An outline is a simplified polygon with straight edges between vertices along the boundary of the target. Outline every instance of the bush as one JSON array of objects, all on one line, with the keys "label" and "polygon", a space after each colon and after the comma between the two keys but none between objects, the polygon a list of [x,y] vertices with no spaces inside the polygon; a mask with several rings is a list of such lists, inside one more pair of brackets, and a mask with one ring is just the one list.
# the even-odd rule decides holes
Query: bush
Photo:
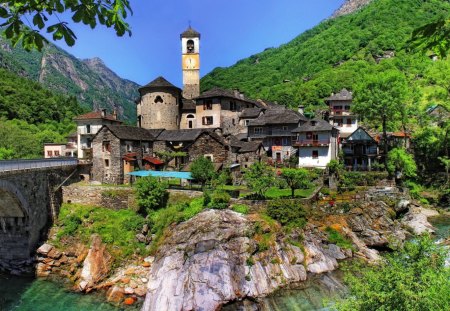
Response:
[{"label": "bush", "polygon": [[408,189],[409,189],[410,195],[413,199],[419,200],[423,197],[421,196],[422,186],[412,181],[406,181],[405,184]]},{"label": "bush", "polygon": [[248,214],[249,212],[249,206],[244,204],[236,204],[232,206],[232,210],[239,213],[244,214]]},{"label": "bush", "polygon": [[151,177],[142,177],[137,180],[135,184],[136,197],[139,208],[139,213],[146,215],[150,213],[153,210],[159,209],[165,207],[168,199],[168,191],[167,193],[168,184],[165,182],[160,182],[157,178]]},{"label": "bush", "polygon": [[231,198],[229,194],[223,191],[215,191],[211,196],[211,201],[208,205],[208,207],[215,209],[226,209]]},{"label": "bush", "polygon": [[335,244],[341,248],[348,249],[352,249],[353,245],[351,241],[343,236],[336,230],[330,227],[328,227],[324,230],[327,232],[328,236],[328,241],[333,244]]},{"label": "bush", "polygon": [[294,227],[303,228],[306,224],[306,213],[297,200],[277,199],[269,202],[267,208],[267,214],[272,218],[278,221],[281,225],[289,227]]}]

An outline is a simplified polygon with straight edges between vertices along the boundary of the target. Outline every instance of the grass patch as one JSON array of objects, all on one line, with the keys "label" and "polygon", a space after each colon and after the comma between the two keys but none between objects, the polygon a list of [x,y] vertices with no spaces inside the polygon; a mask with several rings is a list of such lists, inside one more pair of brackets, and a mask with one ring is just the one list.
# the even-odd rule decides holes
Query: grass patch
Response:
[{"label": "grass patch", "polygon": [[230,208],[234,211],[245,215],[249,213],[249,206],[244,204],[236,204],[234,205]]},{"label": "grass patch", "polygon": [[61,208],[58,220],[56,226],[58,227],[56,235],[57,240],[63,244],[66,238],[75,238],[88,246],[92,234],[99,234],[108,249],[115,259],[121,259],[130,257],[137,252],[144,255],[145,251],[145,244],[139,242],[135,239],[135,235],[139,232],[146,221],[142,216],[133,211],[124,209],[120,210],[113,210],[105,208],[78,204],[63,204]]},{"label": "grass patch", "polygon": [[333,244],[335,244],[341,248],[348,249],[352,249],[354,248],[352,243],[350,240],[343,236],[336,230],[330,227],[328,227],[324,230],[327,232],[328,236],[328,241]]},{"label": "grass patch", "polygon": [[[271,187],[265,194],[266,198],[269,199],[287,198],[291,198],[291,189],[282,189],[275,187]],[[303,189],[296,189],[294,193],[295,197],[298,198],[305,198],[311,196],[315,189],[313,186],[313,188]]]}]

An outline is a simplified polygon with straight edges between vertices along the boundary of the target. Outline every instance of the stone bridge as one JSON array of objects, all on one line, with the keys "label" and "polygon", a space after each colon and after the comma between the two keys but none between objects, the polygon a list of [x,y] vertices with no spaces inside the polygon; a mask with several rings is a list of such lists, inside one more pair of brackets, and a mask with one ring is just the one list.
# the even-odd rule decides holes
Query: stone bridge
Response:
[{"label": "stone bridge", "polygon": [[49,228],[57,217],[62,200],[61,185],[73,177],[77,177],[78,163],[76,159],[41,159],[38,160],[0,161],[0,270],[21,271],[21,268],[28,265],[32,262],[31,257],[34,253],[39,242],[45,239]]}]

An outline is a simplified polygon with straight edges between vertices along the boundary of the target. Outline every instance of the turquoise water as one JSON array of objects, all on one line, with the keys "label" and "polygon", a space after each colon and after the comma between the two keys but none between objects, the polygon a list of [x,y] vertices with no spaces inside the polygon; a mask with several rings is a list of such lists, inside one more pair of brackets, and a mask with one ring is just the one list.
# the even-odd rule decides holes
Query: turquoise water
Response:
[{"label": "turquoise water", "polygon": [[[59,284],[42,280],[37,280],[31,277],[22,277],[0,274],[0,310],[3,311],[92,311],[117,311],[126,309],[115,307],[104,301],[104,297],[93,294],[85,295],[69,292],[64,287]],[[131,310],[129,307],[127,310]]]}]

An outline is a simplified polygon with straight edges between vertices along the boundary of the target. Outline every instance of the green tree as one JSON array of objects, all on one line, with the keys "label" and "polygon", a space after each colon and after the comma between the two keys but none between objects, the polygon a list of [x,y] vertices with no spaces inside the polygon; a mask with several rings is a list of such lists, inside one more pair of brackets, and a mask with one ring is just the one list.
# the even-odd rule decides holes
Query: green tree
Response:
[{"label": "green tree", "polygon": [[449,252],[437,244],[427,235],[420,238],[409,241],[397,252],[387,255],[384,262],[377,266],[359,267],[357,273],[348,273],[345,279],[349,289],[349,294],[347,298],[338,302],[334,307],[338,310],[370,311],[374,310],[395,311],[399,310],[410,311],[441,311],[450,310],[450,268],[445,266],[445,259]]},{"label": "green tree", "polygon": [[92,0],[77,1],[61,0],[38,1],[28,0],[7,0],[2,2],[0,9],[0,18],[4,21],[0,26],[5,28],[4,33],[7,38],[12,40],[14,45],[21,41],[24,48],[28,50],[35,49],[41,50],[44,44],[48,42],[41,34],[40,31],[45,31],[53,35],[53,40],[59,40],[64,39],[68,46],[73,46],[77,38],[73,31],[69,28],[67,22],[61,20],[60,15],[61,14],[70,12],[72,21],[76,23],[82,23],[89,26],[93,29],[99,24],[103,25],[109,28],[113,28],[118,36],[122,36],[126,33],[131,35],[130,26],[124,21],[128,14],[132,12],[130,7],[129,0],[100,0],[96,1]]},{"label": "green tree", "polygon": [[187,156],[187,154],[186,152],[176,151],[156,151],[155,154],[160,158],[161,158],[164,163],[164,170],[167,168],[168,164],[171,160],[175,158],[176,160],[176,164],[178,170],[181,162],[180,160],[179,162],[179,158],[182,158]]},{"label": "green tree", "polygon": [[450,162],[450,158],[446,156],[442,157],[440,157],[438,158],[444,167],[446,172],[446,184],[448,187],[449,183],[449,178]]},{"label": "green tree", "polygon": [[14,157],[14,150],[8,148],[2,147],[0,147],[0,160],[6,160],[13,159]]},{"label": "green tree", "polygon": [[191,173],[193,178],[201,183],[203,189],[207,182],[213,179],[215,175],[215,172],[213,164],[210,160],[204,157],[199,157],[193,161],[191,167],[190,166]]},{"label": "green tree", "polygon": [[398,172],[407,178],[412,178],[416,176],[417,168],[416,164],[412,155],[406,152],[406,150],[399,148],[394,148],[389,152],[387,162],[387,167],[388,171],[391,175]]},{"label": "green tree", "polygon": [[243,177],[247,185],[259,198],[263,198],[265,193],[270,187],[274,185],[276,179],[273,170],[269,166],[265,164],[260,162],[256,162],[249,167],[245,172]]},{"label": "green tree", "polygon": [[307,169],[302,168],[298,169],[286,168],[281,170],[281,177],[286,181],[287,185],[291,188],[291,194],[293,199],[295,196],[295,190],[298,189],[307,189],[311,184],[309,173]]},{"label": "green tree", "polygon": [[450,49],[450,17],[449,15],[443,16],[434,22],[428,23],[416,29],[415,29],[409,42],[410,47],[414,49],[418,49],[426,52],[431,50],[435,53],[442,58],[446,57],[448,52]]},{"label": "green tree", "polygon": [[162,208],[166,205],[168,193],[167,194],[168,183],[159,181],[156,177],[143,177],[138,179],[134,185],[136,193],[136,197],[139,208],[139,212],[142,214],[148,214],[152,211],[157,209]]},{"label": "green tree", "polygon": [[393,70],[389,70],[385,72],[380,72],[368,76],[365,81],[357,85],[355,92],[355,96],[353,110],[365,118],[370,122],[374,124],[381,123],[382,127],[384,144],[384,154],[387,154],[388,149],[387,140],[387,129],[393,122],[401,120],[405,103],[406,96],[408,91],[407,81],[403,73]]}]

